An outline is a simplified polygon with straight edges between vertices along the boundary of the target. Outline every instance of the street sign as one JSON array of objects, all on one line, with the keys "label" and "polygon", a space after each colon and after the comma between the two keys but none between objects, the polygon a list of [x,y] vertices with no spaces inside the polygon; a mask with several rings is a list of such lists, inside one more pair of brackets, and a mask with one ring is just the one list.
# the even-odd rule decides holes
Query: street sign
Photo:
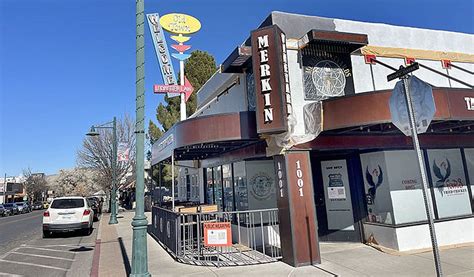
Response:
[{"label": "street sign", "polygon": [[[415,116],[417,131],[417,133],[424,133],[428,128],[434,116],[436,109],[431,86],[414,76],[409,76],[407,82],[412,99]],[[390,110],[393,124],[407,136],[411,136],[410,125],[404,88],[403,80],[400,80],[395,86],[389,101]]]},{"label": "street sign", "polygon": [[180,93],[178,94],[184,93],[185,95],[185,101],[187,102],[194,89],[186,77],[185,80],[185,84],[184,86],[180,85],[154,85],[153,89],[155,94],[168,93]]},{"label": "street sign", "polygon": [[414,63],[409,66],[400,68],[400,69],[393,73],[388,75],[387,78],[388,81],[391,81],[397,78],[400,78],[420,68],[418,63]]}]

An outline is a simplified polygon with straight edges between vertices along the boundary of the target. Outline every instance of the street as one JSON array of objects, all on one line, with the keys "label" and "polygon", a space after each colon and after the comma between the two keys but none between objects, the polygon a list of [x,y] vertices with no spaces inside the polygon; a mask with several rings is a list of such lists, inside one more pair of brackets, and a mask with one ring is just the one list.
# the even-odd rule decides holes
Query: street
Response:
[{"label": "street", "polygon": [[43,211],[33,211],[32,213],[0,218],[0,276],[4,275],[31,276],[89,276],[91,268],[95,241],[97,234],[98,221],[94,225],[94,230],[92,234],[88,236],[82,236],[76,233],[66,233],[55,235],[51,238],[45,239],[42,238],[42,217]]}]

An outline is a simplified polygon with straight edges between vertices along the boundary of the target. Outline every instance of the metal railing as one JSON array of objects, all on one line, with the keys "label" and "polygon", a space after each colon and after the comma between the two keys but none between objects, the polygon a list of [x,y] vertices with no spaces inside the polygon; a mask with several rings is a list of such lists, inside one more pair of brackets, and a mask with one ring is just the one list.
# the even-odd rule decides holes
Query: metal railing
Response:
[{"label": "metal railing", "polygon": [[[273,262],[281,258],[281,252],[277,209],[269,209],[242,211],[198,213],[178,213],[155,206],[152,210],[152,221],[150,232],[158,241],[166,249],[180,262],[201,265],[227,266],[255,264]],[[224,223],[230,225],[231,243],[226,246],[211,246],[205,242],[204,237],[205,226],[214,223]]]}]

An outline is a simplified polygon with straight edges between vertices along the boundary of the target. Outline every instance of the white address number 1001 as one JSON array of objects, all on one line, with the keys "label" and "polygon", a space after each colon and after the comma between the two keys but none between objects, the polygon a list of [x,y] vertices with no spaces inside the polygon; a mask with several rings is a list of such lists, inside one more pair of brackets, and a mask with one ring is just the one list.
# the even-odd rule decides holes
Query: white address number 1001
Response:
[{"label": "white address number 1001", "polygon": [[296,169],[297,183],[299,194],[300,197],[304,196],[303,192],[304,182],[302,178],[303,178],[303,172],[301,169],[301,164],[300,160],[297,160],[296,163]]}]

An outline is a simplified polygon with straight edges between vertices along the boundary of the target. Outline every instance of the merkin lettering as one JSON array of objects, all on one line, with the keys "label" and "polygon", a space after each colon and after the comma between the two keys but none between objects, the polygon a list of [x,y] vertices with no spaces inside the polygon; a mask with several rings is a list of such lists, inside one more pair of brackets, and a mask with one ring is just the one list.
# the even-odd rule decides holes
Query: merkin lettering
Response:
[{"label": "merkin lettering", "polygon": [[271,93],[272,89],[270,83],[271,69],[268,63],[268,50],[269,44],[268,39],[268,35],[264,35],[257,38],[258,42],[258,46],[260,59],[260,63],[261,91],[263,95],[264,101],[264,123],[271,123],[273,120],[273,109],[271,106]]}]

